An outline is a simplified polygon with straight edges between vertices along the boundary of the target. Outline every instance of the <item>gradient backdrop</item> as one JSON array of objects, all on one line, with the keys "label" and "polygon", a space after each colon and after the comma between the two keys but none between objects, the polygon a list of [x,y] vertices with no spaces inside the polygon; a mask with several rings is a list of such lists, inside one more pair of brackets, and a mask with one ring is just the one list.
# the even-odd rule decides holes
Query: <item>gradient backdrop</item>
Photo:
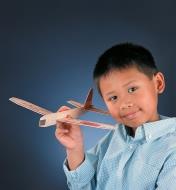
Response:
[{"label": "gradient backdrop", "polygon": [[[159,110],[162,115],[174,116],[176,111],[176,95],[175,91],[176,79],[175,73],[176,67],[176,3],[174,0],[162,1],[146,0],[148,1],[120,1],[116,0],[78,1],[59,0],[55,1],[42,1],[32,0],[28,1],[8,0],[0,4],[0,46],[1,50],[0,63],[0,146],[0,190],[67,190],[65,174],[63,172],[62,165],[65,155],[64,148],[56,141],[54,133],[56,127],[44,128],[38,128],[38,121],[40,116],[15,105],[8,101],[10,97],[14,96],[25,99],[51,110],[55,111],[62,105],[67,105],[66,100],[73,99],[83,102],[89,88],[93,85],[92,76],[92,71],[98,57],[104,50],[117,43],[129,41],[144,45],[151,50],[156,60],[158,67],[165,73],[167,87],[165,92],[160,98]],[[108,131],[83,127],[86,149],[92,147]],[[115,123],[111,118],[94,114],[87,114],[84,118],[96,121]],[[94,98],[94,104],[98,107],[104,108],[104,104],[96,91]]]}]

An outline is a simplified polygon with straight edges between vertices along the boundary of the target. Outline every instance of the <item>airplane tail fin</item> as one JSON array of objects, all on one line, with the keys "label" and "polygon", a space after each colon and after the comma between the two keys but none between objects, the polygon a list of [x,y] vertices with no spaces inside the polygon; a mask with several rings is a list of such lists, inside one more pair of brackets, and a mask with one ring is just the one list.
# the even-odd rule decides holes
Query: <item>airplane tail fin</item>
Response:
[{"label": "airplane tail fin", "polygon": [[89,91],[84,103],[84,108],[86,109],[92,106],[93,90],[93,89],[92,87]]},{"label": "airplane tail fin", "polygon": [[86,109],[92,106],[92,99],[93,95],[93,91],[92,87],[89,91],[84,103],[85,104],[82,104],[73,100],[66,101],[68,102],[68,103],[78,108],[82,108]]},{"label": "airplane tail fin", "polygon": [[92,87],[89,91],[84,103],[85,104],[82,104],[78,102],[72,100],[68,101],[67,102],[72,105],[78,108],[80,108],[90,111],[99,113],[109,115],[109,112],[102,110],[93,106],[92,103],[93,94],[93,90]]}]

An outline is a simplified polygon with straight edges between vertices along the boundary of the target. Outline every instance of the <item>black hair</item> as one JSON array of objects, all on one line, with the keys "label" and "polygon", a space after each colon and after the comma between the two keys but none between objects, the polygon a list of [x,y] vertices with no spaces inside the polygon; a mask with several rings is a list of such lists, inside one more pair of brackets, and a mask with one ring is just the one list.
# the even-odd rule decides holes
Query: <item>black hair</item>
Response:
[{"label": "black hair", "polygon": [[99,81],[102,76],[106,76],[108,74],[113,70],[121,70],[135,66],[138,70],[146,75],[150,78],[152,78],[158,71],[158,70],[153,57],[149,50],[139,45],[131,43],[122,43],[114,46],[113,46],[107,50],[100,56],[94,69],[93,76],[95,82],[100,93],[101,94],[99,87]]}]

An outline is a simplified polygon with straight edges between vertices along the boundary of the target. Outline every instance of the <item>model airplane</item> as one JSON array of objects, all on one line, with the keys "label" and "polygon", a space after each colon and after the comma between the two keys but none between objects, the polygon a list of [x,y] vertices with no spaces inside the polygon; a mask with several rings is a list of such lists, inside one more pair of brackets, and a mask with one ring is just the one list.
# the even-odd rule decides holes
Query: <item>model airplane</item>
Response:
[{"label": "model airplane", "polygon": [[57,112],[54,113],[48,110],[33,104],[24,100],[14,97],[10,98],[9,100],[17,104],[18,105],[37,113],[42,115],[44,116],[40,118],[39,122],[39,126],[42,127],[47,127],[53,125],[55,125],[57,121],[64,122],[62,123],[67,123],[77,125],[82,125],[97,128],[108,129],[112,130],[115,129],[115,126],[108,124],[96,122],[89,121],[77,119],[75,119],[82,115],[88,111],[97,112],[97,113],[109,115],[109,112],[102,110],[97,108],[92,105],[93,89],[90,89],[87,96],[85,101],[84,104],[82,104],[78,102],[71,100],[67,102],[77,108],[70,109],[65,111]]}]

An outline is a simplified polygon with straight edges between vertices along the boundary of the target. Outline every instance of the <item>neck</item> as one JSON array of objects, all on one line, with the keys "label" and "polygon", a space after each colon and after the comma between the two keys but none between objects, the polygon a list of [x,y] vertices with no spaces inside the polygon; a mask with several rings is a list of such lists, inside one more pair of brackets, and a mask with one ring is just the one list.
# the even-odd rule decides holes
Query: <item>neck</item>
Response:
[{"label": "neck", "polygon": [[135,132],[136,128],[134,129],[128,126],[125,126],[126,130],[128,135],[134,137],[135,136]]}]

